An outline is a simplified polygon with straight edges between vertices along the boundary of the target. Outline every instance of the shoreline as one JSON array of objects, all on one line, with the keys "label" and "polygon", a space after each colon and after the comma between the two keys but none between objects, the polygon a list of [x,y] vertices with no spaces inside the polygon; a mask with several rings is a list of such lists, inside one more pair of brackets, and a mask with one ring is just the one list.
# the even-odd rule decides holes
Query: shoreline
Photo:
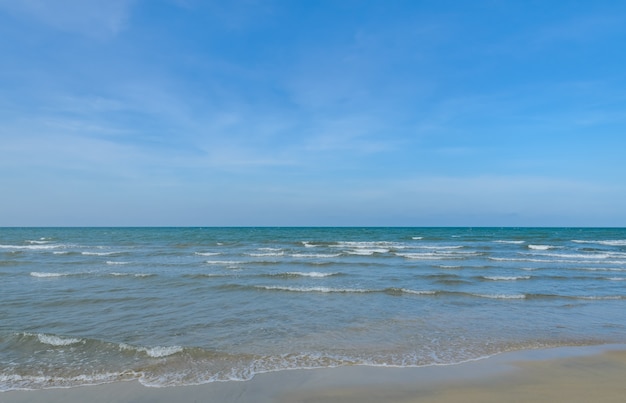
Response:
[{"label": "shoreline", "polygon": [[487,358],[458,364],[418,367],[386,367],[352,366],[316,369],[299,369],[262,373],[247,381],[214,382],[201,385],[156,388],[143,386],[137,381],[133,381],[67,388],[56,388],[36,390],[17,390],[0,392],[0,400],[6,403],[73,402],[107,403],[116,402],[239,402],[279,403],[296,402],[424,402],[429,403],[466,402],[534,401],[571,402],[621,402],[626,391],[626,344],[608,344],[607,345],[564,347],[503,353]]}]

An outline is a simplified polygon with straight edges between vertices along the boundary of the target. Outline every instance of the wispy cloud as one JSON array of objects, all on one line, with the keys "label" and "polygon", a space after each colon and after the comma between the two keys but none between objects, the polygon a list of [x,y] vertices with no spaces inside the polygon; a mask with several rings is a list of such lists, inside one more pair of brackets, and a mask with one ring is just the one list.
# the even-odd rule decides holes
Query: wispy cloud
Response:
[{"label": "wispy cloud", "polygon": [[625,21],[625,17],[618,14],[595,14],[597,15],[576,16],[564,21],[560,21],[543,26],[533,32],[528,34],[529,42],[538,46],[551,46],[563,43],[589,43],[610,35],[617,33],[621,30]]},{"label": "wispy cloud", "polygon": [[118,34],[126,28],[130,15],[131,8],[135,0],[57,0],[53,1],[41,0],[22,0],[18,1],[8,0],[0,0],[0,7],[18,16],[35,20],[57,30],[85,35],[92,37],[105,39]]},{"label": "wispy cloud", "polygon": [[[533,4],[490,2],[459,4],[451,14],[448,5],[432,2],[400,2],[391,6],[368,2],[211,1],[195,0],[0,0],[1,30],[10,40],[0,41],[0,169],[11,174],[0,176],[1,188],[16,190],[11,199],[1,198],[3,214],[30,216],[20,200],[54,195],[60,213],[67,198],[74,201],[64,214],[69,217],[78,205],[98,205],[84,215],[98,217],[107,200],[117,203],[108,213],[112,218],[127,202],[134,206],[124,219],[145,213],[145,203],[155,201],[155,211],[169,213],[173,224],[182,210],[190,220],[219,210],[223,224],[416,225],[531,224],[566,224],[596,217],[598,225],[611,215],[626,221],[618,201],[626,199],[623,185],[623,129],[626,124],[624,58],[618,50],[624,41],[624,8],[580,2],[574,7],[551,2],[540,9]],[[144,214],[145,222],[158,223],[162,214]]]}]

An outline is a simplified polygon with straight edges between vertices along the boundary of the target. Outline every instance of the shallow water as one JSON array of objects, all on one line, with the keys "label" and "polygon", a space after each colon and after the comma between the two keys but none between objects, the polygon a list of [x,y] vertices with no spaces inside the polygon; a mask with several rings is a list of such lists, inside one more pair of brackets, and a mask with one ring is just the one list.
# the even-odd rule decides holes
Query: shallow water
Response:
[{"label": "shallow water", "polygon": [[359,364],[409,366],[455,363],[513,350],[551,346],[626,342],[626,229],[443,228],[0,228],[0,390],[68,386],[132,379],[156,386],[248,379],[256,373],[274,370]]}]

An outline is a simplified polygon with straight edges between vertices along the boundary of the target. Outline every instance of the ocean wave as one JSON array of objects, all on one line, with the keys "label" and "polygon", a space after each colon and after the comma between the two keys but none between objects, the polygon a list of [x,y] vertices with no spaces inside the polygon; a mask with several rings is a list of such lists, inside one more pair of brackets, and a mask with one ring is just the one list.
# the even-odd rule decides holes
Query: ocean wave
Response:
[{"label": "ocean wave", "polygon": [[121,254],[122,252],[111,251],[109,252],[100,252],[84,251],[86,252],[81,252],[82,255],[89,256],[108,256]]},{"label": "ocean wave", "polygon": [[339,257],[343,254],[339,253],[332,254],[316,253],[295,253],[290,255],[291,257],[298,258],[334,258]]},{"label": "ocean wave", "polygon": [[573,267],[575,268],[570,268],[570,270],[585,271],[600,272],[604,271],[613,272],[626,272],[626,268],[605,267]]},{"label": "ocean wave", "polygon": [[49,272],[30,272],[30,276],[35,277],[42,278],[46,278],[61,277],[74,275],[77,273],[69,273]]},{"label": "ocean wave", "polygon": [[265,257],[284,256],[285,253],[282,251],[278,252],[274,252],[254,253],[249,253],[246,255],[253,257]]},{"label": "ocean wave", "polygon": [[480,277],[486,280],[497,281],[510,281],[523,280],[527,280],[531,278],[531,276],[482,276]]},{"label": "ocean wave", "polygon": [[41,334],[37,334],[38,339],[41,343],[50,345],[55,346],[66,346],[79,343],[84,343],[84,340],[79,338],[65,338],[53,335]]},{"label": "ocean wave", "polygon": [[397,288],[392,288],[384,290],[388,293],[389,293],[389,291],[393,292],[396,290],[403,294],[424,295],[435,295],[440,291],[432,290],[415,290],[403,288],[395,289]]},{"label": "ocean wave", "polygon": [[183,274],[182,277],[187,278],[193,279],[214,278],[233,277],[234,275],[233,274],[213,273],[197,273],[193,274]]},{"label": "ocean wave", "polygon": [[367,249],[363,248],[361,249],[348,250],[344,251],[348,254],[353,255],[367,256],[371,256],[375,254],[384,254],[390,252],[390,250],[388,249],[376,248],[378,249]]},{"label": "ocean wave", "polygon": [[221,253],[219,252],[195,252],[194,254],[198,256],[214,256],[221,255]]},{"label": "ocean wave", "polygon": [[129,273],[115,272],[111,272],[110,274],[111,276],[120,277],[133,277],[140,278],[153,277],[157,276],[156,274],[148,273]]},{"label": "ocean wave", "polygon": [[494,257],[491,256],[487,257],[488,260],[504,262],[517,262],[540,263],[556,263],[579,264],[611,264],[622,265],[626,264],[626,260],[596,260],[596,261],[589,259],[580,260],[572,259],[549,259],[527,258],[516,258]]},{"label": "ocean wave", "polygon": [[403,257],[408,259],[425,260],[454,260],[465,259],[469,256],[475,256],[479,254],[468,252],[470,253],[447,252],[417,252],[415,253],[396,253],[397,256]]},{"label": "ocean wave", "polygon": [[120,261],[106,261],[106,264],[111,265],[124,265],[129,264],[132,262]]},{"label": "ocean wave", "polygon": [[606,296],[579,296],[575,297],[576,299],[589,300],[624,300],[626,299],[626,295],[610,295]]},{"label": "ocean wave", "polygon": [[173,355],[179,353],[183,351],[183,346],[160,346],[152,347],[134,346],[120,342],[119,347],[122,350],[126,350],[135,351],[139,352],[144,353],[150,357],[155,358],[161,358]]},{"label": "ocean wave", "polygon": [[597,244],[607,246],[626,246],[626,240],[573,240],[571,241],[575,243],[586,244]]},{"label": "ocean wave", "polygon": [[408,247],[406,244],[396,242],[382,241],[341,241],[334,244],[328,245],[333,248],[354,249],[379,250],[400,249],[404,249]]},{"label": "ocean wave", "polygon": [[496,243],[511,244],[522,244],[526,242],[527,241],[521,240],[495,240],[492,242]]},{"label": "ocean wave", "polygon": [[136,379],[138,381],[142,375],[136,374],[131,371],[125,371],[120,373],[118,372],[81,374],[72,376],[46,375],[27,375],[8,373],[10,374],[0,374],[0,394],[4,391],[19,390],[33,390],[51,388],[67,388],[79,386],[90,386]]},{"label": "ocean wave", "polygon": [[520,293],[511,294],[503,293],[479,293],[444,290],[417,290],[393,287],[382,289],[363,289],[343,288],[321,287],[298,287],[276,286],[255,286],[255,288],[271,291],[297,292],[308,293],[328,293],[351,294],[383,293],[394,296],[411,295],[417,295],[425,297],[462,297],[507,300],[542,299],[562,299],[585,300],[611,300],[626,299],[626,296],[617,295],[605,296],[600,295],[596,296],[580,295],[552,294]]},{"label": "ocean wave", "polygon": [[285,273],[278,273],[269,275],[272,277],[305,277],[318,278],[322,278],[341,275],[341,273],[337,272],[333,272],[329,273],[325,272],[287,272]]},{"label": "ocean wave", "polygon": [[206,264],[215,265],[235,265],[247,263],[249,262],[242,261],[222,260],[208,260],[210,261],[205,261]]},{"label": "ocean wave", "polygon": [[[427,352],[418,355],[414,352],[402,354],[390,353],[377,354],[349,353],[327,353],[311,351],[294,352],[272,355],[234,354],[206,351],[208,350],[173,347],[151,348],[128,346],[127,350],[120,345],[116,350],[149,355],[148,360],[158,359],[157,363],[141,361],[142,365],[129,365],[116,371],[95,371],[91,368],[65,368],[60,371],[56,368],[48,368],[28,374],[22,373],[0,372],[0,391],[73,387],[134,380],[147,387],[189,386],[228,381],[248,381],[258,374],[298,369],[332,368],[358,365],[376,367],[422,367],[428,365],[448,365],[477,360],[509,349],[502,346],[496,346],[495,349],[474,351],[457,350],[453,353],[440,357]],[[180,354],[186,354],[185,358],[179,357]]]},{"label": "ocean wave", "polygon": [[367,293],[376,292],[375,290],[361,289],[347,288],[317,287],[301,287],[279,286],[264,286],[258,285],[254,288],[273,291],[300,292],[311,293]]},{"label": "ocean wave", "polygon": [[461,249],[465,247],[466,246],[460,245],[421,245],[413,247],[417,249],[438,250],[448,250]]},{"label": "ocean wave", "polygon": [[66,346],[80,343],[84,344],[87,340],[80,338],[68,337],[51,334],[41,333],[33,333],[25,332],[17,335],[19,337],[26,340],[27,342],[30,340],[35,340],[42,344],[58,347]]},{"label": "ocean wave", "polygon": [[626,295],[579,295],[557,294],[526,294],[526,299],[555,299],[578,300],[599,300],[597,301],[606,300],[622,300],[626,299]]},{"label": "ocean wave", "polygon": [[528,252],[527,255],[537,256],[554,257],[568,259],[626,259],[626,253],[618,252],[592,253],[587,254],[571,253],[554,253],[548,252],[544,253],[538,252]]},{"label": "ocean wave", "polygon": [[488,256],[487,259],[492,260],[496,262],[518,262],[541,263],[579,263],[575,260],[564,260],[542,259],[523,258],[507,257],[502,257]]},{"label": "ocean wave", "polygon": [[72,247],[69,245],[61,244],[57,244],[27,245],[10,245],[0,244],[0,249],[21,250],[46,250],[66,248]]},{"label": "ocean wave", "polygon": [[435,295],[441,292],[437,290],[415,290],[404,288],[391,287],[382,289],[372,289],[350,288],[342,288],[324,287],[320,286],[316,287],[301,287],[279,286],[264,286],[258,285],[254,288],[272,291],[298,292],[309,293],[335,293],[346,294],[355,293],[359,294],[372,293],[383,293],[391,295],[411,294],[416,295]]},{"label": "ocean wave", "polygon": [[532,250],[547,250],[555,248],[555,246],[549,245],[537,245],[529,244],[527,247]]},{"label": "ocean wave", "polygon": [[[217,353],[199,349],[191,349],[189,358],[178,362],[175,356],[188,349],[177,346],[149,348],[119,345],[118,351],[124,350],[146,354],[152,359],[161,359],[158,364],[146,364],[139,368],[122,368],[118,371],[104,371],[100,373],[90,368],[65,369],[61,374],[53,368],[31,374],[0,373],[0,391],[73,387],[134,380],[147,387],[158,387],[196,385],[227,381],[248,381],[258,374],[297,369],[331,368],[348,365],[396,366],[410,366],[411,362],[395,361],[393,357],[375,359],[356,356],[352,357],[348,356],[310,352],[289,353],[272,356],[262,356],[258,355]],[[169,365],[170,358],[175,364]]]},{"label": "ocean wave", "polygon": [[93,339],[63,336],[53,334],[41,333],[33,333],[26,332],[16,334],[22,343],[29,343],[34,340],[40,343],[56,347],[61,347],[80,344],[84,345],[90,349],[95,348],[106,351],[112,351],[116,350],[123,351],[130,351],[143,353],[150,357],[156,358],[167,357],[179,353],[183,351],[183,347],[179,346],[155,346],[151,347],[143,346],[136,346],[124,343],[119,344]]},{"label": "ocean wave", "polygon": [[469,295],[482,298],[493,299],[515,299],[513,300],[522,299],[526,299],[528,295],[524,294],[487,294],[473,293],[469,293]]}]

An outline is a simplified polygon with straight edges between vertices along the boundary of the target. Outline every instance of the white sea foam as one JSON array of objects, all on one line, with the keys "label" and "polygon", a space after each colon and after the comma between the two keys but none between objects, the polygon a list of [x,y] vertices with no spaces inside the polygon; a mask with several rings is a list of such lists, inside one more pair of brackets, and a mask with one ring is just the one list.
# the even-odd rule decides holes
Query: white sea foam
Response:
[{"label": "white sea foam", "polygon": [[621,300],[626,299],[626,296],[617,295],[614,295],[610,296],[580,296],[575,298],[586,300]]},{"label": "white sea foam", "polygon": [[421,295],[434,295],[438,292],[437,291],[429,290],[414,290],[403,288],[401,288],[400,291],[404,293],[410,294]]},{"label": "white sea foam", "polygon": [[278,286],[255,286],[255,288],[263,289],[268,290],[287,291],[294,292],[308,292],[331,293],[363,293],[372,292],[372,290],[362,289],[342,288],[320,287],[300,287]]},{"label": "white sea foam", "polygon": [[367,249],[371,249],[386,248],[384,249],[393,248],[399,248],[401,249],[406,247],[406,245],[398,243],[385,241],[343,241],[329,246],[339,248]]},{"label": "white sea foam", "polygon": [[470,294],[472,295],[483,298],[496,299],[525,299],[527,295],[523,294]]},{"label": "white sea foam", "polygon": [[437,267],[444,269],[459,269],[463,266],[455,265],[440,265]]},{"label": "white sea foam", "polygon": [[436,250],[447,250],[460,249],[464,247],[463,245],[442,245],[438,246],[434,245],[420,245],[415,247],[415,248],[419,249]]},{"label": "white sea foam", "polygon": [[361,249],[347,250],[346,253],[353,255],[370,256],[376,254],[376,253],[381,254],[387,253],[391,250],[387,249],[381,249],[383,248],[374,249],[367,249],[363,248]]},{"label": "white sea foam", "polygon": [[537,245],[529,244],[528,247],[529,249],[536,250],[547,250],[555,248],[555,246],[549,245]]},{"label": "white sea foam", "polygon": [[180,346],[167,346],[165,347],[155,347],[146,349],[146,353],[151,357],[158,358],[169,356],[177,353],[183,351],[183,348]]},{"label": "white sea foam", "polygon": [[341,253],[333,254],[326,254],[318,253],[320,254],[310,253],[307,254],[303,253],[295,253],[297,254],[292,254],[291,257],[298,258],[332,258],[341,256]]},{"label": "white sea foam", "polygon": [[570,270],[588,271],[592,271],[594,272],[599,271],[620,272],[626,272],[626,268],[617,268],[597,267],[581,267],[577,268],[571,268]]},{"label": "white sea foam", "polygon": [[57,277],[68,276],[72,274],[68,273],[48,272],[30,272],[30,276],[35,277],[44,278]]},{"label": "white sea foam", "polygon": [[38,390],[51,387],[58,388],[63,388],[77,386],[97,385],[106,383],[136,379],[141,382],[140,374],[129,371],[120,374],[119,372],[84,374],[73,376],[55,376],[33,375],[7,374],[0,374],[0,393],[5,391],[16,390]]},{"label": "white sea foam", "polygon": [[573,240],[571,241],[575,243],[588,244],[598,244],[608,246],[626,246],[626,240]]},{"label": "white sea foam", "polygon": [[83,342],[84,344],[84,340],[79,338],[65,338],[54,335],[44,334],[37,334],[37,338],[41,343],[50,345],[55,346],[66,346]]},{"label": "white sea foam", "polygon": [[421,240],[424,238],[420,236],[415,236],[411,238],[414,240]]},{"label": "white sea foam", "polygon": [[42,240],[26,240],[27,243],[38,245],[51,243],[50,242],[52,241],[46,240],[40,239]]},{"label": "white sea foam", "polygon": [[110,273],[110,275],[118,277],[150,277],[155,276],[155,274],[145,273],[129,273],[117,272],[114,272]]},{"label": "white sea foam", "polygon": [[313,272],[288,272],[286,273],[287,275],[298,276],[320,278],[333,276],[339,274],[335,272],[333,273]]},{"label": "white sea foam", "polygon": [[584,261],[572,259],[567,260],[563,259],[548,259],[526,258],[511,258],[491,257],[486,258],[493,261],[518,262],[543,263],[573,263],[571,264],[580,263],[587,263],[585,264],[594,263],[619,263],[617,264],[626,263],[626,262],[616,261],[603,261],[605,260],[592,261],[586,260]]},{"label": "white sea foam", "polygon": [[460,259],[464,259],[466,256],[474,254],[472,253],[465,253],[443,252],[427,252],[421,253],[417,253],[397,253],[396,255],[409,259],[426,260],[439,260]]},{"label": "white sea foam", "polygon": [[245,263],[245,262],[240,261],[220,260],[208,260],[210,261],[206,261],[205,263],[213,265],[235,265]]},{"label": "white sea foam", "polygon": [[527,241],[521,240],[495,240],[492,242],[496,243],[513,244],[522,244],[526,242]]},{"label": "white sea foam", "polygon": [[606,280],[615,281],[626,281],[626,278],[624,277],[609,277],[605,279],[608,279]]},{"label": "white sea foam", "polygon": [[252,257],[268,257],[283,256],[284,254],[284,252],[280,251],[282,252],[275,252],[255,253],[249,253],[248,255]]},{"label": "white sea foam", "polygon": [[0,244],[0,249],[26,250],[46,250],[64,248],[68,247],[68,245],[58,244],[33,245],[8,245]]},{"label": "white sea foam", "polygon": [[622,258],[626,259],[626,253],[616,252],[594,253],[584,254],[562,253],[530,253],[529,251],[528,255],[538,256],[553,257],[569,259],[608,259],[615,258],[619,259]]},{"label": "white sea foam", "polygon": [[449,256],[448,254],[434,253],[398,253],[395,255],[400,256],[409,259],[432,260],[439,260],[447,258]]},{"label": "white sea foam", "polygon": [[531,276],[483,276],[484,279],[495,281],[511,281],[522,280],[526,280],[531,278]]},{"label": "white sea foam", "polygon": [[118,254],[119,252],[112,251],[110,252],[81,252],[82,255],[89,256],[106,256]]},{"label": "white sea foam", "polygon": [[130,263],[131,262],[119,261],[106,261],[106,264],[113,265],[125,265]]},{"label": "white sea foam", "polygon": [[316,247],[317,245],[312,244],[306,241],[302,241],[303,246],[308,247],[306,248]]},{"label": "white sea foam", "polygon": [[161,358],[169,356],[183,351],[183,347],[179,346],[166,346],[146,347],[142,347],[132,346],[124,343],[120,343],[118,347],[122,350],[126,350],[137,351],[145,353],[149,356],[155,358]]},{"label": "white sea foam", "polygon": [[219,252],[196,252],[193,254],[200,256],[216,256],[222,254]]}]

